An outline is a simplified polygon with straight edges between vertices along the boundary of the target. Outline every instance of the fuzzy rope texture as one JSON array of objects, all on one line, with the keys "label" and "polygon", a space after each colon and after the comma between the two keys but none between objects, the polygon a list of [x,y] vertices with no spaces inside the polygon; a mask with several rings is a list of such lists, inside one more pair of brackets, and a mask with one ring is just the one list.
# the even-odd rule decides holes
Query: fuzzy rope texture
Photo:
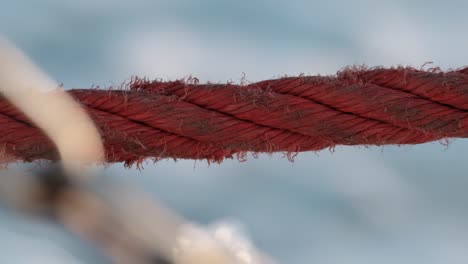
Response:
[{"label": "fuzzy rope texture", "polygon": [[[340,145],[359,145],[416,144],[451,138],[464,138],[468,136],[468,68],[444,72],[437,69],[425,70],[410,68],[369,68],[348,67],[331,76],[308,76],[286,77],[243,85],[228,84],[200,84],[194,79],[182,81],[152,81],[134,78],[126,89],[76,89],[68,91],[87,111],[100,131],[105,148],[107,161],[112,162],[138,163],[147,158],[202,159],[219,162],[226,158],[245,158],[246,152],[261,153],[284,152],[291,159],[296,153],[304,151],[315,151]],[[18,110],[5,99],[0,99],[0,150],[9,161],[31,161],[41,159],[55,160],[59,157],[53,143]]]}]

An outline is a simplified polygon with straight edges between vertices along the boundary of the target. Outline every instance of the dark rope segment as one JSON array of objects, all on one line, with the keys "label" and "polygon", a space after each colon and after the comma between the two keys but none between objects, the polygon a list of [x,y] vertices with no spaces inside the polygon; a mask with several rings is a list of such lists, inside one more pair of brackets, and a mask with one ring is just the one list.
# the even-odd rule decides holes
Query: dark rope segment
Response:
[{"label": "dark rope segment", "polygon": [[[264,153],[285,152],[291,159],[295,153],[303,151],[314,151],[341,145],[361,145],[416,144],[450,138],[464,138],[468,136],[468,69],[445,72],[435,69],[427,71],[410,68],[354,68],[344,68],[334,76],[309,76],[287,77],[244,85],[226,84],[200,84],[193,79],[167,82],[133,79],[128,89],[75,89],[68,92],[83,105],[100,130],[109,162],[140,162],[147,158],[160,159],[169,158],[220,160],[234,157],[243,158],[246,152]],[[38,159],[57,159],[55,147],[23,114],[5,100],[0,99],[0,150],[9,161],[30,161]]]}]

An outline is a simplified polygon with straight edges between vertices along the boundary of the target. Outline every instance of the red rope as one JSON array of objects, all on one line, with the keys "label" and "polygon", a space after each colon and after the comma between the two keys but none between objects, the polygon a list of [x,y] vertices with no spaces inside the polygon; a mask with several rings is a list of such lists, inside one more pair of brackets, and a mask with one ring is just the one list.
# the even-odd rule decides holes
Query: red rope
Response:
[{"label": "red rope", "polygon": [[[200,84],[196,82],[178,81],[168,82],[134,79],[130,85],[130,89],[116,90],[78,89],[69,91],[87,110],[100,130],[104,143],[108,161],[130,163],[148,158],[172,158],[205,159],[216,161],[235,155],[242,158],[247,151],[268,153],[280,151],[288,153],[290,158],[293,153],[331,148],[337,145],[362,145],[415,144],[448,138],[468,137],[468,68],[456,71],[442,72],[438,70],[424,71],[411,68],[373,69],[346,68],[333,76],[310,76],[288,77],[245,85],[223,84]],[[44,134],[3,98],[0,102],[0,144],[3,152],[14,160],[57,159],[56,150]]]}]

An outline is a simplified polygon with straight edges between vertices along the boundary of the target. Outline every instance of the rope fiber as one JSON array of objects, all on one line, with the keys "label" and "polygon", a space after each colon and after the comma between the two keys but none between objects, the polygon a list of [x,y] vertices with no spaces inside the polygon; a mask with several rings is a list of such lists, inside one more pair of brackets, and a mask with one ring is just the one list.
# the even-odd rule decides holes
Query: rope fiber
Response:
[{"label": "rope fiber", "polygon": [[[285,152],[291,160],[297,152],[315,151],[340,145],[360,145],[417,144],[450,138],[464,138],[468,136],[468,68],[444,72],[438,69],[423,70],[407,67],[381,68],[348,67],[331,76],[297,76],[262,81],[245,85],[227,84],[201,84],[195,79],[164,82],[136,78],[132,80],[126,89],[74,89],[68,91],[86,110],[98,128],[104,144],[107,162],[124,162],[128,165],[150,158],[157,160],[166,158],[183,159],[206,159],[211,162],[219,162],[226,158],[244,159],[246,152],[262,153]],[[31,161],[40,159],[57,160],[58,155],[54,144],[17,109],[5,99],[0,98],[0,150],[9,161]]]}]

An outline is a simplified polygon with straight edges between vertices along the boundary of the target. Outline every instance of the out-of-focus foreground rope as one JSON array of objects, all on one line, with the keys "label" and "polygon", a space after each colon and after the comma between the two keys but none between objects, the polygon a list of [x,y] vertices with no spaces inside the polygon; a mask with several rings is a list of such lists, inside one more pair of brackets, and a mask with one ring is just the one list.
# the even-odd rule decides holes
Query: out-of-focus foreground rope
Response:
[{"label": "out-of-focus foreground rope", "polygon": [[[55,87],[55,83],[10,42],[0,39],[0,91],[5,98],[1,101],[3,108],[1,130],[4,150],[0,155],[2,162],[6,162],[19,159],[47,158],[60,159],[60,163],[34,173],[19,173],[12,170],[0,170],[0,202],[11,209],[34,216],[44,216],[48,219],[59,223],[74,233],[92,242],[115,264],[192,264],[196,263],[211,264],[273,264],[267,256],[260,252],[230,226],[219,226],[215,228],[205,228],[183,218],[136,189],[129,188],[128,184],[104,183],[99,181],[100,176],[83,165],[103,160],[104,151],[100,133],[104,131],[103,138],[114,139],[114,143],[118,146],[117,138],[111,135],[122,131],[103,130],[111,125],[106,122],[100,122],[101,129],[96,128],[90,118],[68,93]],[[132,131],[130,126],[123,124],[123,134],[128,135]],[[128,145],[129,138],[123,137],[120,143]],[[96,109],[88,106],[90,112],[99,113]],[[99,123],[99,116],[95,114],[94,118]],[[22,111],[14,109],[12,104]],[[12,105],[6,103],[7,99]]]},{"label": "out-of-focus foreground rope", "polygon": [[[285,152],[291,155],[298,152],[332,148],[337,145],[364,145],[415,144],[450,138],[463,138],[468,136],[468,68],[445,72],[438,70],[420,70],[412,68],[364,68],[350,67],[340,71],[334,76],[309,76],[287,77],[244,85],[226,84],[199,84],[196,79],[169,82],[134,79],[126,89],[77,89],[68,91],[88,112],[100,131],[106,152],[106,160],[110,162],[125,162],[129,164],[148,158],[160,159],[166,158],[207,159],[211,161],[218,161],[235,156],[242,157],[247,152]],[[58,159],[53,143],[19,111],[3,98],[0,102],[0,143],[3,152],[14,160]]]}]

